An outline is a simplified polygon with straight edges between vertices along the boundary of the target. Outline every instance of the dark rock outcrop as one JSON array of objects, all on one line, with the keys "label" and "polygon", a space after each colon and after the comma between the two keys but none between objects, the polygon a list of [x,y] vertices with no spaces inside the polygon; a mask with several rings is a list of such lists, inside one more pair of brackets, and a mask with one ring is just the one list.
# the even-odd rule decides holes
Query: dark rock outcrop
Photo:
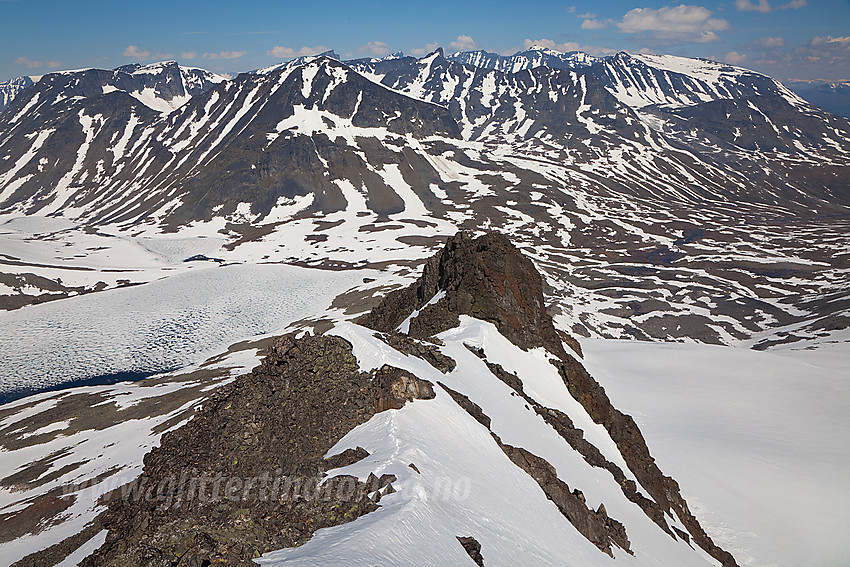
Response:
[{"label": "dark rock outcrop", "polygon": [[512,462],[529,474],[538,484],[549,499],[556,505],[558,509],[576,528],[584,536],[599,549],[612,556],[612,543],[630,553],[630,544],[623,524],[608,516],[602,503],[596,511],[587,507],[583,493],[577,489],[570,490],[569,486],[557,476],[555,468],[547,461],[522,448],[501,444],[503,450]]},{"label": "dark rock outcrop", "polygon": [[474,537],[468,536],[457,536],[457,539],[470,557],[479,567],[484,567],[484,561],[481,552],[481,545]]},{"label": "dark rock outcrop", "polygon": [[[566,356],[561,340],[545,307],[542,278],[532,262],[515,247],[506,236],[499,233],[488,233],[474,239],[467,232],[460,232],[448,240],[444,248],[436,255],[426,261],[422,275],[413,286],[390,293],[378,306],[358,321],[362,325],[384,332],[393,332],[413,311],[422,310],[410,322],[409,335],[417,338],[430,336],[458,325],[458,314],[466,314],[495,324],[502,334],[523,349],[542,346],[557,356]],[[439,291],[445,291],[445,296],[434,304],[427,304]]]},{"label": "dark rock outcrop", "polygon": [[665,510],[654,501],[646,497],[638,490],[635,482],[627,478],[622,470],[614,463],[605,458],[599,449],[584,438],[584,432],[575,426],[569,416],[562,411],[544,406],[525,393],[521,379],[517,375],[508,372],[500,365],[486,360],[486,355],[482,350],[480,355],[485,361],[491,373],[511,388],[524,399],[527,404],[575,450],[592,466],[608,470],[628,500],[638,505],[650,519],[668,534],[673,535],[664,515]]},{"label": "dark rock outcrop", "polygon": [[448,373],[455,369],[456,363],[452,358],[440,352],[436,345],[423,341],[414,339],[407,335],[399,333],[385,334],[377,333],[376,336],[400,352],[411,356],[415,356],[424,360],[443,373]]},{"label": "dark rock outcrop", "polygon": [[581,534],[602,551],[612,556],[612,543],[630,553],[630,545],[625,528],[619,521],[608,517],[603,505],[595,511],[587,506],[582,492],[578,489],[570,490],[569,486],[557,476],[556,470],[549,462],[525,449],[505,444],[490,428],[491,420],[478,405],[465,395],[439,383],[440,387],[444,389],[461,408],[482,425],[488,429],[496,443],[510,460],[534,479],[549,500],[553,502],[560,512]]},{"label": "dark rock outcrop", "polygon": [[218,390],[189,424],[163,436],[161,446],[144,457],[145,470],[136,482],[115,492],[103,522],[110,531],[105,544],[84,563],[89,566],[253,565],[252,559],[267,551],[303,544],[317,529],[350,521],[377,508],[377,499],[392,491],[393,475],[371,476],[364,482],[347,475],[326,478],[324,471],[355,462],[369,454],[361,447],[324,459],[324,455],[343,435],[381,410],[396,408],[415,398],[434,398],[432,385],[390,365],[369,373],[360,372],[349,343],[335,336],[307,336],[299,340],[286,335],[271,346],[264,361],[251,373]]},{"label": "dark rock outcrop", "polygon": [[458,405],[477,421],[489,430],[490,429],[491,419],[485,414],[480,406],[472,401],[465,395],[450,388],[441,382],[438,382],[438,385],[447,392]]}]

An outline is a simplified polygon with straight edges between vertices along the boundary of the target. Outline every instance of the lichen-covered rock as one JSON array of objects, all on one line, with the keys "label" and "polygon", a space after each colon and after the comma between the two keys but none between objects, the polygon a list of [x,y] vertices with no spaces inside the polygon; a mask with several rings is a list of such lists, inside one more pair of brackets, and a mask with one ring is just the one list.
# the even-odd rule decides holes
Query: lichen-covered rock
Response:
[{"label": "lichen-covered rock", "polygon": [[252,559],[267,551],[303,544],[318,529],[347,522],[376,509],[380,491],[397,479],[394,475],[371,476],[364,482],[346,475],[325,479],[325,471],[363,459],[368,453],[359,447],[324,460],[324,455],[344,435],[379,411],[401,407],[409,400],[435,397],[431,384],[404,371],[386,365],[370,373],[360,371],[348,341],[332,336],[283,337],[273,344],[259,367],[216,392],[190,423],[163,436],[161,445],[146,456],[144,472],[136,482],[115,492],[103,522],[109,533],[105,545],[84,562],[88,566],[253,565]]}]

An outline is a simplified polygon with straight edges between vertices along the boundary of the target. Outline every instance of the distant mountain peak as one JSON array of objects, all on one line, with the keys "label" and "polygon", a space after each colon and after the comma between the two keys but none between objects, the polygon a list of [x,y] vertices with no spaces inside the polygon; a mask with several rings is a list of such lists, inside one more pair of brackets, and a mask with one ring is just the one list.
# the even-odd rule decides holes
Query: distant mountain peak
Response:
[{"label": "distant mountain peak", "polygon": [[561,55],[565,53],[536,43],[523,50],[517,52],[515,55],[531,52],[538,52],[550,54],[555,55]]},{"label": "distant mountain peak", "polygon": [[539,44],[533,44],[528,48],[509,56],[480,50],[453,53],[446,58],[473,67],[489,69],[505,72],[514,73],[540,67],[547,67],[561,69],[586,68],[602,59],[579,51],[563,53]]},{"label": "distant mountain peak", "polygon": [[332,49],[323,52],[315,56],[318,57],[327,57],[333,59],[340,60],[340,56]]},{"label": "distant mountain peak", "polygon": [[321,53],[313,55],[308,55],[300,56],[290,60],[252,71],[255,74],[267,75],[281,69],[287,69],[297,67],[308,63],[319,58],[326,58],[340,61],[340,55],[333,50],[328,50]]},{"label": "distant mountain peak", "polygon": [[0,114],[6,108],[19,93],[39,80],[41,77],[22,76],[5,81],[0,83]]}]

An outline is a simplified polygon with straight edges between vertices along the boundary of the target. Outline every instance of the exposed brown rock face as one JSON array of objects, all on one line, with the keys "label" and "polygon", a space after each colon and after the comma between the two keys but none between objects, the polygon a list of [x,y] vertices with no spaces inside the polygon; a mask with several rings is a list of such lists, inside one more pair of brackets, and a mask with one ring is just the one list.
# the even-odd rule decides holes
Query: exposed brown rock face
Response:
[{"label": "exposed brown rock face", "polygon": [[103,522],[110,531],[105,545],[84,563],[89,566],[253,565],[251,560],[266,551],[300,545],[318,529],[350,521],[377,508],[379,494],[391,491],[392,475],[372,476],[364,483],[350,476],[336,476],[317,486],[325,471],[364,458],[368,453],[358,448],[324,460],[324,455],[343,435],[381,410],[398,408],[411,399],[435,397],[431,385],[402,370],[385,366],[372,373],[360,372],[349,343],[338,337],[308,336],[299,340],[287,335],[273,345],[260,367],[218,391],[189,424],[163,436],[161,446],[145,456],[145,470],[134,486],[116,493]]},{"label": "exposed brown rock face", "polygon": [[[423,309],[419,315],[411,320],[409,335],[415,337],[427,337],[458,325],[457,314],[465,314],[494,323],[502,334],[523,349],[543,346],[557,356],[566,356],[561,340],[545,308],[542,279],[532,262],[515,247],[506,236],[498,233],[489,233],[474,239],[463,231],[448,240],[444,248],[435,256],[427,260],[421,277],[413,286],[391,293],[372,311],[360,319],[359,324],[384,332],[393,332],[414,310]],[[446,291],[446,296],[434,305],[426,305],[441,290]]]},{"label": "exposed brown rock face", "polygon": [[594,421],[604,426],[622,454],[628,466],[642,486],[646,489],[655,502],[666,511],[672,510],[689,531],[694,542],[726,567],[738,566],[732,555],[715,544],[689,510],[687,503],[680,493],[678,483],[672,478],[664,475],[651,455],[640,430],[632,417],[617,410],[611,403],[604,390],[575,358],[568,356],[555,363],[571,395],[579,401]]},{"label": "exposed brown rock face", "polygon": [[583,493],[577,489],[570,490],[569,486],[557,476],[555,468],[547,461],[522,448],[501,444],[502,449],[511,460],[531,476],[543,490],[549,500],[555,503],[558,509],[576,528],[584,536],[598,548],[613,557],[612,543],[630,553],[630,545],[625,528],[620,522],[607,516],[604,505],[600,504],[599,509],[595,511],[587,507]]}]

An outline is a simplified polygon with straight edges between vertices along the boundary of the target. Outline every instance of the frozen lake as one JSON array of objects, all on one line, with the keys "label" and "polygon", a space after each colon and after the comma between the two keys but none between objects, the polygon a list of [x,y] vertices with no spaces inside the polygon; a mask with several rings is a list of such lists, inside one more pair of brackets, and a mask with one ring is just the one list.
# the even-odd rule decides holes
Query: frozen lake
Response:
[{"label": "frozen lake", "polygon": [[297,320],[324,311],[335,296],[361,283],[364,276],[374,276],[375,272],[365,270],[331,271],[280,265],[241,264],[194,270],[139,286],[110,290],[0,313],[0,400],[21,391],[38,391],[92,378],[127,373],[149,373],[170,370],[202,360],[241,340],[280,329]]}]

